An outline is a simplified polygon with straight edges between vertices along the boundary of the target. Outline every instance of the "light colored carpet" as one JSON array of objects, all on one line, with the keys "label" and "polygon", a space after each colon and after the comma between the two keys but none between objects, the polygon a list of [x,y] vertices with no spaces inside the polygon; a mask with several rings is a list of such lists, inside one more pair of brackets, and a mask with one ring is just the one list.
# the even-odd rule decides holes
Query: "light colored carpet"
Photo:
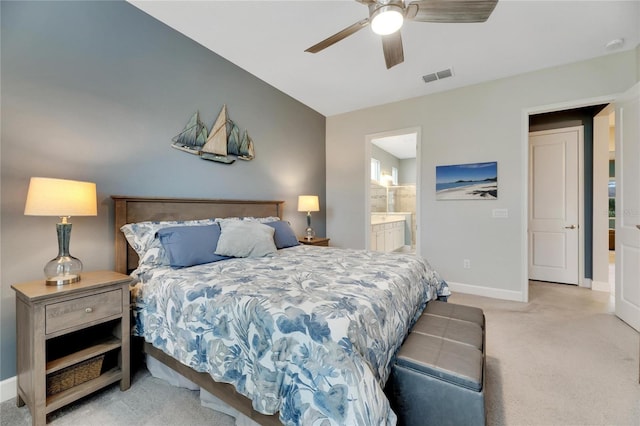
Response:
[{"label": "light colored carpet", "polygon": [[487,327],[486,401],[488,425],[640,425],[640,385],[638,381],[638,333],[613,314],[613,301],[609,294],[568,285],[530,282],[528,304],[454,293],[449,302],[478,306],[485,311]]},{"label": "light colored carpet", "polygon": [[[233,418],[225,414],[214,411],[200,405],[199,392],[173,386],[162,380],[152,377],[146,369],[141,369],[132,378],[131,389],[121,393],[118,383],[48,415],[48,424],[56,426],[125,426],[134,425],[157,426],[194,426],[201,425],[232,426],[236,423]],[[31,426],[31,418],[27,406],[17,408],[14,400],[0,403],[0,425],[5,426]]]},{"label": "light colored carpet", "polygon": [[[450,298],[451,302],[481,307],[485,312],[487,327],[486,403],[488,425],[585,425],[640,426],[640,385],[638,381],[638,333],[613,315],[610,294],[564,285],[532,282],[530,286],[530,302],[526,304],[456,293]],[[199,393],[170,386],[142,371],[133,377],[131,390],[122,393],[116,385],[50,415],[49,422],[54,426],[81,425],[234,425],[233,418],[200,406]],[[31,425],[31,419],[27,407],[17,408],[14,400],[0,404],[1,425]]]}]

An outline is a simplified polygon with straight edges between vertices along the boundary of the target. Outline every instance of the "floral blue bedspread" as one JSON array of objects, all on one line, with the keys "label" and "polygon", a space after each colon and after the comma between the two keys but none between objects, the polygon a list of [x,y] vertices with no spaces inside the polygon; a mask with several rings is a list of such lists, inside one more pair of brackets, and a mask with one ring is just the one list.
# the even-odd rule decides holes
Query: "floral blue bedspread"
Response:
[{"label": "floral blue bedspread", "polygon": [[200,372],[207,372],[217,381],[231,383],[242,394],[251,399],[255,410],[265,414],[278,413],[283,424],[393,425],[397,421],[383,392],[393,356],[427,301],[449,293],[447,285],[425,260],[413,255],[309,246],[298,246],[281,250],[273,257],[229,260],[181,269],[172,269],[168,267],[140,268],[132,274],[141,281],[136,286],[135,306],[136,334],[181,362]]}]

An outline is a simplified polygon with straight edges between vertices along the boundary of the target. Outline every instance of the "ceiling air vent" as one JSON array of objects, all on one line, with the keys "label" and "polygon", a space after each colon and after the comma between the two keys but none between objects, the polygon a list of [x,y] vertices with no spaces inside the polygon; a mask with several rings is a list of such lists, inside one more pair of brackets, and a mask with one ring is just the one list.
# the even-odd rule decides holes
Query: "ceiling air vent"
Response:
[{"label": "ceiling air vent", "polygon": [[452,68],[449,68],[444,70],[428,74],[423,76],[422,78],[425,83],[428,83],[446,78],[453,76],[453,73]]}]

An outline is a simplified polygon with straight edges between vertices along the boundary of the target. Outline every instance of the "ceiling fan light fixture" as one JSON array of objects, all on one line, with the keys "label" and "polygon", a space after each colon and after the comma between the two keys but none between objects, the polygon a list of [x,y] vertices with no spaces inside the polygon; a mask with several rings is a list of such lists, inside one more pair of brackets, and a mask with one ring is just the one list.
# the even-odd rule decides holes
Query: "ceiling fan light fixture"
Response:
[{"label": "ceiling fan light fixture", "polygon": [[380,35],[388,35],[396,32],[402,27],[404,19],[403,10],[399,5],[386,5],[381,7],[380,7],[373,12],[371,22],[371,27],[373,32]]}]

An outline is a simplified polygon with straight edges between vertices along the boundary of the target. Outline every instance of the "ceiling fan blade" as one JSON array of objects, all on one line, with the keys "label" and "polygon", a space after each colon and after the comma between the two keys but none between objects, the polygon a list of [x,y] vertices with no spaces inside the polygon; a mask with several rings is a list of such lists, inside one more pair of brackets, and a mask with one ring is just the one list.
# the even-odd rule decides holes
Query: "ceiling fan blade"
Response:
[{"label": "ceiling fan blade", "polygon": [[404,61],[404,57],[402,40],[400,31],[396,31],[396,32],[388,35],[382,36],[383,50],[387,69],[389,69],[396,65],[401,63]]},{"label": "ceiling fan blade", "polygon": [[421,1],[412,1],[407,7],[407,18],[415,21],[424,22],[453,23],[475,23],[484,22],[489,18],[499,0],[423,0]]},{"label": "ceiling fan blade", "polygon": [[316,53],[355,33],[361,29],[369,25],[369,18],[365,18],[331,36],[309,48],[305,50],[305,52]]}]

